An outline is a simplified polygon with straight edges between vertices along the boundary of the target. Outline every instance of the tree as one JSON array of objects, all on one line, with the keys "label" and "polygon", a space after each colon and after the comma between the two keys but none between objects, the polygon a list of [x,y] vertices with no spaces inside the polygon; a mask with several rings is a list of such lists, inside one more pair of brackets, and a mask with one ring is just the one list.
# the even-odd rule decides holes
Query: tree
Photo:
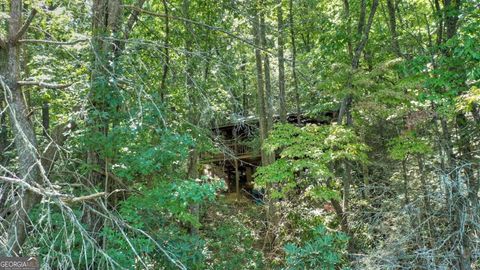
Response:
[{"label": "tree", "polygon": [[[15,139],[15,145],[17,153],[19,157],[19,178],[24,180],[26,184],[31,185],[41,181],[41,173],[38,162],[39,158],[37,151],[37,143],[32,124],[28,118],[26,106],[23,97],[21,87],[18,82],[21,80],[20,60],[20,45],[19,41],[27,30],[37,11],[33,9],[30,15],[24,23],[22,19],[22,0],[12,0],[10,3],[10,17],[8,31],[8,37],[0,42],[2,54],[7,56],[8,61],[2,63],[8,66],[0,68],[3,72],[1,82],[5,98],[9,106],[9,113],[12,131],[16,134]],[[26,237],[26,230],[28,214],[31,209],[40,199],[38,195],[27,189],[23,188],[17,190],[18,194],[15,202],[13,202],[14,208],[11,215],[4,219],[8,220],[9,228],[2,237],[5,241],[1,254],[5,256],[19,253],[22,245]]]},{"label": "tree", "polygon": [[[264,69],[261,51],[262,45],[262,36],[260,28],[261,21],[258,15],[257,9],[254,9],[253,22],[253,34],[255,42],[255,59],[256,63],[257,85],[257,103],[259,119],[260,135],[260,143],[261,145],[267,136],[268,131],[267,114],[266,110],[265,93],[264,74]],[[268,158],[262,150],[262,164],[268,164]]]},{"label": "tree", "polygon": [[0,3],[0,256],[36,256],[51,268],[120,269],[232,269],[319,268],[384,269],[475,269],[478,246],[479,137],[480,67],[479,5],[475,1],[349,0],[320,1],[314,0],[240,1],[150,0],[35,1],[8,0]]},{"label": "tree", "polygon": [[278,66],[279,64],[278,73],[279,95],[280,118],[283,123],[285,123],[287,118],[287,112],[285,90],[285,74],[284,61],[285,63],[284,54],[284,29],[283,12],[282,1],[280,0],[277,3],[277,22],[278,36],[277,40],[278,52]]},{"label": "tree", "polygon": [[296,43],[295,38],[294,17],[293,4],[293,0],[289,0],[289,16],[290,28],[290,32],[292,51],[292,72],[294,88],[295,101],[296,105],[296,109],[297,119],[298,123],[300,123],[300,117],[299,117],[301,113],[300,102],[300,97],[298,85],[298,81],[296,67]]}]

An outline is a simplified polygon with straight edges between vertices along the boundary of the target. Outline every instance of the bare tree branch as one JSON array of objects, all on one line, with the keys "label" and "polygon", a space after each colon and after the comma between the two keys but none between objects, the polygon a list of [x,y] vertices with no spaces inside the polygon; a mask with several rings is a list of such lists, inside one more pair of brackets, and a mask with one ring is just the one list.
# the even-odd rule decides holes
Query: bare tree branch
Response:
[{"label": "bare tree branch", "polygon": [[63,202],[68,203],[75,203],[82,202],[90,200],[93,200],[97,198],[106,196],[110,196],[115,193],[122,192],[129,192],[125,189],[117,189],[111,192],[100,192],[82,196],[76,197],[69,195],[47,190],[41,187],[36,187],[19,178],[11,177],[0,176],[0,181],[18,185],[23,187],[39,195],[47,197],[53,197],[60,198]]},{"label": "bare tree branch", "polygon": [[354,52],[354,56],[352,62],[352,67],[353,69],[357,69],[359,65],[360,57],[368,41],[371,27],[373,22],[373,19],[379,4],[379,0],[374,0],[372,3],[370,12],[367,24],[364,28],[362,25],[362,29],[364,29],[361,40],[359,42],[356,47]]},{"label": "bare tree branch", "polygon": [[[16,177],[12,177],[0,176],[0,181],[18,185],[25,188],[30,191],[41,196],[56,197],[62,196],[61,194],[57,193],[58,192],[49,191],[39,187],[36,187],[24,180]],[[68,195],[63,195],[63,196],[67,196]]]},{"label": "bare tree branch", "polygon": [[[222,28],[210,25],[204,23],[181,17],[163,14],[150,11],[131,5],[122,5],[122,7],[131,9],[142,13],[161,18],[167,18],[174,20],[190,23],[199,26],[218,32],[225,34],[228,36],[241,41],[255,48],[258,47],[252,42]],[[268,54],[273,55],[273,54],[264,48],[258,48]]]},{"label": "bare tree branch", "polygon": [[[132,30],[135,23],[138,19],[139,13],[140,15],[140,10],[134,8],[128,19],[126,26],[124,30],[124,39],[127,40],[128,40],[131,30]],[[135,6],[139,8],[139,9],[142,8],[146,0],[138,0],[138,1]]]},{"label": "bare tree branch", "polygon": [[17,43],[20,39],[25,33],[33,20],[37,12],[37,10],[33,8],[29,16],[25,22],[19,30],[15,35],[11,41],[13,43]]},{"label": "bare tree branch", "polygon": [[45,168],[47,176],[49,175],[55,163],[54,161],[59,157],[57,153],[59,149],[65,142],[70,134],[71,131],[75,129],[77,125],[74,121],[68,121],[70,122],[60,125],[56,126],[52,131],[50,136],[51,142],[47,145],[42,154],[41,159],[42,166]]},{"label": "bare tree branch", "polygon": [[107,176],[113,180],[117,183],[125,187],[128,187],[128,185],[119,177],[112,173],[108,172],[106,173],[105,171],[96,169],[95,168],[95,172],[99,173],[105,176]]},{"label": "bare tree branch", "polygon": [[85,39],[81,39],[69,41],[61,41],[47,40],[29,39],[22,39],[17,42],[21,43],[38,43],[52,45],[75,45],[79,43],[86,42],[90,41],[89,40],[88,38],[83,38]]},{"label": "bare tree branch", "polygon": [[123,189],[117,189],[110,192],[100,192],[83,196],[66,199],[62,200],[67,203],[72,203],[83,202],[88,200],[92,200],[100,197],[104,197],[104,196],[108,197],[115,193],[122,192],[129,192],[129,190]]},{"label": "bare tree branch", "polygon": [[469,81],[465,84],[467,84],[467,86],[471,86],[477,84],[479,84],[480,83],[480,79],[478,80],[473,81]]},{"label": "bare tree branch", "polygon": [[45,88],[54,89],[61,89],[66,88],[72,85],[72,83],[66,84],[56,84],[34,81],[19,81],[17,82],[19,85],[26,86],[37,86]]}]

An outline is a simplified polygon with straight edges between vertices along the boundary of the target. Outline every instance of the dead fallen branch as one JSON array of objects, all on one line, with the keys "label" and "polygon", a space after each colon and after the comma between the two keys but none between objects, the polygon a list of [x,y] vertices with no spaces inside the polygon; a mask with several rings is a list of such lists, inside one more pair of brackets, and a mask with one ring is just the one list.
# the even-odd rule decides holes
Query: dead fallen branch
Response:
[{"label": "dead fallen branch", "polygon": [[72,85],[72,83],[66,84],[59,84],[47,83],[40,81],[20,81],[16,82],[20,85],[25,86],[38,86],[43,88],[54,89],[63,89],[68,87]]}]

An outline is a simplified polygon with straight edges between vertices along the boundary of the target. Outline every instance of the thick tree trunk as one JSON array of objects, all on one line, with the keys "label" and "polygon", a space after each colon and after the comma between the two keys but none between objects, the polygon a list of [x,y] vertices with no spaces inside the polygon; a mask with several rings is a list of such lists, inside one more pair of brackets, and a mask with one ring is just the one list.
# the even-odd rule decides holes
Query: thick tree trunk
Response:
[{"label": "thick tree trunk", "polygon": [[[8,107],[8,111],[12,130],[15,135],[14,143],[17,151],[19,166],[19,177],[28,183],[32,184],[40,180],[39,159],[37,152],[37,143],[32,123],[28,119],[26,106],[20,85],[17,83],[20,79],[21,66],[20,59],[20,45],[17,40],[22,36],[17,36],[22,26],[22,0],[11,0],[9,25],[8,30],[8,41],[5,48],[7,56],[7,65],[0,68],[3,71],[1,81],[2,87]],[[10,212],[10,216],[6,217],[7,223],[2,225],[5,231],[0,237],[1,241],[0,246],[0,255],[4,256],[19,255],[23,244],[26,238],[26,227],[29,225],[28,214],[35,204],[39,202],[39,196],[29,191],[21,188],[17,190],[17,195]]]},{"label": "thick tree trunk", "polygon": [[[265,120],[265,131],[264,138],[267,138],[273,127],[273,100],[271,87],[270,64],[269,56],[265,51],[263,54],[264,73],[265,93],[263,102],[265,107],[264,116]],[[270,248],[272,246],[276,238],[276,234],[274,231],[278,226],[277,213],[275,205],[275,201],[267,196],[267,204],[268,206],[267,211],[268,229],[264,244],[269,244]],[[268,46],[266,35],[265,9],[266,7],[264,1],[260,0],[260,7],[262,10],[260,13],[260,31],[259,36],[261,47],[265,50]],[[262,150],[265,160],[261,162],[263,166],[271,164],[275,161],[275,153],[268,153]],[[274,189],[276,186],[267,186],[267,188]]]},{"label": "thick tree trunk", "polygon": [[[265,93],[266,108],[267,130],[267,137],[269,132],[272,128],[273,124],[273,105],[271,85],[270,66],[270,61],[269,56],[265,51],[263,54],[264,73]],[[260,26],[261,44],[264,49],[268,47],[266,36],[266,28],[265,24],[264,13],[262,12],[260,16]]]}]

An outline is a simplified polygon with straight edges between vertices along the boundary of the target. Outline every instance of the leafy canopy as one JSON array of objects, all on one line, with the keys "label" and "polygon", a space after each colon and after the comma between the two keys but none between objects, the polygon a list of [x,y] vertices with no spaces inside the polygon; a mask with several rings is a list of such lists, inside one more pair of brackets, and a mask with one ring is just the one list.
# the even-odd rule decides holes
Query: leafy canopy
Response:
[{"label": "leafy canopy", "polygon": [[338,161],[367,162],[367,156],[366,152],[368,148],[352,130],[342,126],[334,125],[325,126],[307,125],[303,127],[299,127],[289,124],[281,124],[276,126],[264,143],[264,150],[271,152],[279,152],[280,158],[268,166],[258,168],[255,177],[255,184],[261,187],[266,187],[270,185],[278,185],[281,189],[275,189],[272,194],[273,197],[283,197],[289,191],[295,188],[302,182],[313,186],[310,193],[313,196],[319,198],[334,198],[338,196],[320,185],[326,184],[326,180],[334,175],[330,165]]}]

